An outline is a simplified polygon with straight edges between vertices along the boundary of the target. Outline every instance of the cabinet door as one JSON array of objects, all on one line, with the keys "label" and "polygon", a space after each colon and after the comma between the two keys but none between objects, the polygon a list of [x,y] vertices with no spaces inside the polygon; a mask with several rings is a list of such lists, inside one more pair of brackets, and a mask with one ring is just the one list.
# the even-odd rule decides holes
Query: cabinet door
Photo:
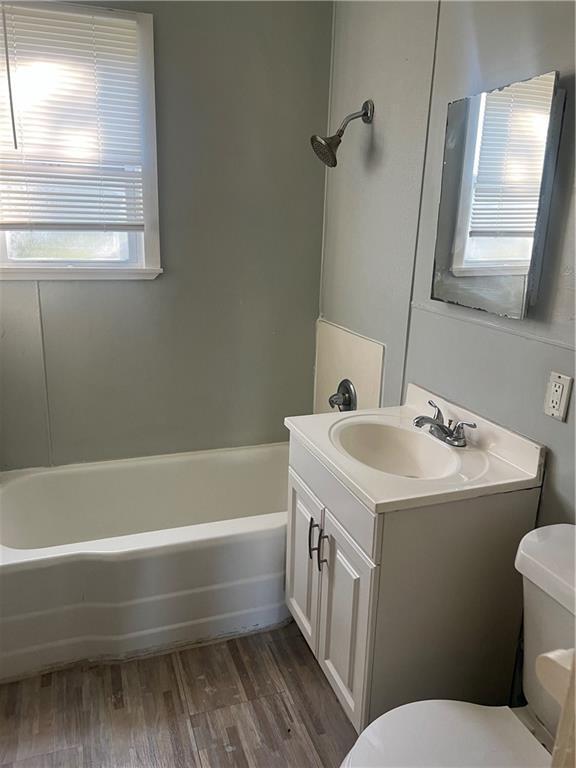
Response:
[{"label": "cabinet door", "polygon": [[286,578],[286,593],[287,605],[313,652],[317,649],[320,572],[317,567],[317,560],[315,548],[318,544],[318,537],[323,515],[323,507],[306,486],[290,471],[287,541]]},{"label": "cabinet door", "polygon": [[368,667],[372,633],[372,618],[371,603],[376,583],[377,567],[358,548],[329,511],[325,509],[323,537],[321,543],[322,566],[321,583],[321,598],[318,659],[330,683],[353,724],[358,731],[366,724],[368,697]]}]

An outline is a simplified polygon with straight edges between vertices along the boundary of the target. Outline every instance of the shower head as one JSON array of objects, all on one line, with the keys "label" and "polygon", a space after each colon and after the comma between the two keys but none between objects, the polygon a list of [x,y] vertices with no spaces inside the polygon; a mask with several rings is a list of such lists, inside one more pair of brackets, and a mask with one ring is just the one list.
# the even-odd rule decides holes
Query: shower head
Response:
[{"label": "shower head", "polygon": [[363,103],[361,111],[349,114],[342,123],[336,134],[328,137],[322,137],[314,134],[310,139],[313,150],[321,161],[328,167],[335,167],[337,163],[336,153],[348,124],[355,119],[361,118],[364,123],[368,124],[372,122],[374,113],[374,104],[372,100],[368,100]]},{"label": "shower head", "polygon": [[336,151],[341,142],[341,138],[337,133],[333,136],[329,137],[321,137],[317,135],[313,135],[311,138],[311,144],[314,151],[320,160],[328,167],[335,167],[337,164]]}]

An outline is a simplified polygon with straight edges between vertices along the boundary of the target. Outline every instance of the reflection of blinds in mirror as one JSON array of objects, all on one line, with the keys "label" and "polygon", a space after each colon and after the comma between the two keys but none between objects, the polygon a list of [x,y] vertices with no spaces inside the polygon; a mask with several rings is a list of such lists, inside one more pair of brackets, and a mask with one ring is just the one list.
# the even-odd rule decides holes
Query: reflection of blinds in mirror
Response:
[{"label": "reflection of blinds in mirror", "polygon": [[536,224],[550,113],[556,74],[552,72],[524,82],[516,83],[501,90],[483,95],[474,169],[474,184],[470,222],[470,237],[533,237]]}]

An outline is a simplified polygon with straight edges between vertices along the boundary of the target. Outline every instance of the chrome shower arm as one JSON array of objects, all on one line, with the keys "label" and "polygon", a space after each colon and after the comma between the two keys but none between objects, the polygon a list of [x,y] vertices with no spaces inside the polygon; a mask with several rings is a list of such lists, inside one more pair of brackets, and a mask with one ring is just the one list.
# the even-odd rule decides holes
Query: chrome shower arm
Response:
[{"label": "chrome shower arm", "polygon": [[364,112],[362,110],[350,114],[345,117],[340,126],[337,133],[340,137],[342,137],[346,128],[350,122],[363,116]]},{"label": "chrome shower arm", "polygon": [[371,123],[372,121],[374,110],[374,103],[370,100],[368,100],[363,103],[361,110],[352,113],[346,116],[342,122],[336,134],[341,138],[343,135],[349,123],[361,117],[364,123]]}]

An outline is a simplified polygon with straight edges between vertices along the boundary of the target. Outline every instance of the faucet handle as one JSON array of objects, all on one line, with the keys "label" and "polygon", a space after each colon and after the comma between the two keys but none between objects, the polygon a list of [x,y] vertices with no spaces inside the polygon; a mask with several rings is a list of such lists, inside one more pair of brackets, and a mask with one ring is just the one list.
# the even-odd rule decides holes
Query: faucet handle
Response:
[{"label": "faucet handle", "polygon": [[434,416],[433,414],[433,419],[440,424],[444,424],[444,417],[442,412],[438,405],[434,401],[430,399],[428,400],[428,404],[435,409]]},{"label": "faucet handle", "polygon": [[334,409],[337,405],[340,410],[341,406],[348,404],[347,403],[347,396],[343,393],[338,392],[329,396],[328,401],[331,408]]},{"label": "faucet handle", "polygon": [[462,421],[458,421],[456,425],[450,433],[446,436],[445,441],[448,444],[454,447],[466,447],[466,436],[464,430],[465,427],[472,429],[478,428],[475,423]]},{"label": "faucet handle", "polygon": [[355,388],[352,382],[348,379],[343,379],[338,386],[337,392],[331,395],[328,399],[329,404],[332,409],[337,406],[340,411],[352,411],[357,409],[357,396]]},{"label": "faucet handle", "polygon": [[458,421],[455,427],[454,426],[452,437],[456,440],[465,438],[464,427],[467,427],[471,429],[476,429],[478,424],[464,421]]}]

